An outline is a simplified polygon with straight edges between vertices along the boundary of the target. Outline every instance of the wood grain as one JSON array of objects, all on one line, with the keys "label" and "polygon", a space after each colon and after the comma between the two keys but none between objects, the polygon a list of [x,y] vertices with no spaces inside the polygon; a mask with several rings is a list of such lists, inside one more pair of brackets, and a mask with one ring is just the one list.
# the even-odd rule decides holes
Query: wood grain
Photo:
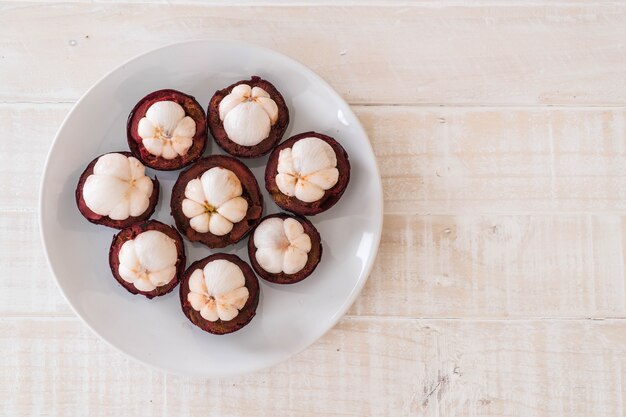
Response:
[{"label": "wood grain", "polygon": [[[377,262],[368,284],[350,314],[416,317],[625,317],[623,215],[618,212],[626,200],[620,197],[626,190],[624,109],[495,109],[384,107],[355,106],[356,111],[371,137],[382,173],[386,198],[385,229]],[[1,183],[0,206],[7,212],[0,219],[6,232],[0,236],[0,264],[5,276],[21,277],[8,283],[0,296],[0,313],[11,315],[71,314],[52,282],[41,252],[34,210],[43,161],[55,129],[69,108],[69,104],[11,105],[0,105],[0,128],[26,140],[0,142],[0,176],[18,179]],[[519,187],[508,191],[502,181],[516,181]],[[23,297],[34,290],[36,297]]]},{"label": "wood grain", "polygon": [[[369,134],[374,147],[383,180],[386,213],[451,214],[493,213],[497,214],[579,212],[618,212],[626,209],[626,109],[570,108],[423,108],[396,106],[352,106]],[[38,187],[44,161],[56,129],[69,109],[69,104],[0,104],[0,129],[11,133],[17,140],[0,142],[0,175],[15,176],[14,180],[0,182],[0,210],[29,210],[37,205],[37,193],[32,191]]]},{"label": "wood grain", "polygon": [[[615,215],[473,216],[429,216],[387,215],[378,257],[368,282],[349,314],[363,316],[488,318],[569,317],[626,317],[624,270],[626,224],[624,217]],[[8,280],[0,294],[0,316],[66,316],[72,314],[56,287],[43,257],[35,214],[28,212],[6,212],[0,219],[0,275],[17,278]]]},{"label": "wood grain", "polygon": [[516,2],[496,6],[470,7],[453,3],[447,7],[411,5],[400,7],[348,6],[336,7],[279,6],[275,7],[206,7],[196,4],[188,5],[107,3],[85,4],[27,4],[5,3],[0,9],[0,57],[3,85],[0,95],[1,101],[74,101],[95,81],[120,63],[142,52],[171,42],[202,38],[246,40],[284,52],[307,65],[327,80],[351,103],[375,104],[516,104],[533,105],[556,104],[622,105],[626,100],[626,87],[619,81],[626,78],[623,40],[626,36],[626,4],[580,3],[558,3],[554,4]]},{"label": "wood grain", "polygon": [[625,317],[625,304],[623,218],[619,216],[560,215],[556,216],[399,216],[387,215],[382,242],[374,269],[366,286],[351,312],[360,315],[381,315],[421,317]]},{"label": "wood grain", "polygon": [[190,382],[184,378],[167,377],[168,413],[199,416],[209,412],[203,402],[194,399],[217,395],[213,416],[239,414],[241,409],[255,409],[260,415],[311,416],[486,416],[562,416],[619,415],[624,412],[622,402],[626,335],[623,322],[556,322],[524,321],[516,322],[421,320],[389,320],[369,318],[365,319],[345,319],[315,346],[272,370],[236,380]]},{"label": "wood grain", "polygon": [[15,316],[45,316],[72,315],[70,308],[64,299],[56,285],[53,277],[47,266],[40,240],[38,223],[35,213],[29,212],[0,212],[0,275],[3,288],[0,292],[0,317]]},{"label": "wood grain", "polygon": [[[43,3],[0,2],[0,130],[5,134],[0,149],[0,415],[13,416],[305,416],[616,416],[625,414],[623,384],[626,354],[625,216],[626,212],[626,2],[570,1],[351,1],[317,7],[300,0],[268,0],[263,3],[183,0],[141,3],[78,0],[74,5],[54,0]],[[382,173],[385,197],[385,225],[379,255],[368,283],[347,316],[312,348],[271,369],[237,379],[205,380],[166,375],[125,358],[99,340],[71,313],[44,262],[37,224],[37,192],[45,158],[55,132],[74,101],[97,79],[132,56],[171,42],[202,38],[245,40],[275,49],[302,61],[331,83],[351,104],[370,136]]]},{"label": "wood grain", "polygon": [[11,211],[32,211],[36,209],[38,202],[38,193],[46,157],[50,146],[63,119],[70,108],[70,104],[48,104],[44,105],[20,104],[0,104],[0,130],[8,133],[10,140],[0,140],[0,206],[0,210]]},{"label": "wood grain", "polygon": [[440,108],[375,107],[358,109],[357,114],[364,124],[372,140],[382,173],[386,212],[398,213],[443,214],[498,213],[612,212],[626,210],[626,129],[624,108],[608,109],[586,108],[531,109],[523,108]]},{"label": "wood grain", "polygon": [[626,324],[622,321],[488,321],[365,319],[345,319],[311,348],[274,368],[243,377],[217,380],[192,379],[161,374],[124,358],[100,342],[76,319],[0,319],[0,351],[9,357],[0,363],[0,409],[5,416],[40,415],[53,416],[76,415],[222,416],[254,414],[260,416],[429,416],[526,416],[581,417],[622,414],[624,389],[621,383],[626,367]]},{"label": "wood grain", "polygon": [[99,340],[81,323],[74,319],[0,319],[0,348],[3,358],[0,362],[0,413],[4,416],[51,416],[160,415],[167,399],[163,397],[165,377],[162,373],[121,357],[119,353]]}]

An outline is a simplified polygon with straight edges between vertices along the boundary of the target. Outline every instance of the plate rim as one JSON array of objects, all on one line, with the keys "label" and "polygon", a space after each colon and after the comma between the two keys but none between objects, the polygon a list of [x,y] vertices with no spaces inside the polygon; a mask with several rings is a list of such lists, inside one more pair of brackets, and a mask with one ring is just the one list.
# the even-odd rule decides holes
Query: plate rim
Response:
[{"label": "plate rim", "polygon": [[[270,368],[299,354],[311,346],[336,326],[340,319],[344,317],[361,292],[371,273],[379,250],[384,220],[384,201],[382,183],[377,160],[371,142],[361,122],[351,108],[349,104],[330,84],[314,71],[296,59],[270,48],[239,40],[219,40],[208,38],[202,38],[168,43],[135,55],[109,70],[92,84],[79,98],[73,105],[59,126],[47,153],[39,185],[37,215],[39,230],[39,235],[43,248],[44,257],[58,289],[76,317],[97,337],[122,355],[155,370],[169,374],[188,377],[215,378],[240,376],[257,372],[261,370]],[[79,313],[64,289],[53,266],[48,248],[43,216],[44,211],[43,202],[51,156],[59,144],[59,138],[70,118],[83,101],[94,89],[108,78],[128,64],[142,57],[164,49],[173,48],[192,43],[215,44],[215,45],[252,48],[263,52],[292,62],[299,70],[307,73],[326,88],[334,98],[343,103],[353,116],[360,134],[366,139],[367,148],[373,157],[373,167],[378,197],[376,201],[379,207],[371,254],[368,258],[362,273],[363,277],[356,284],[336,312],[330,319],[327,327],[320,334],[315,334],[311,341],[286,356],[261,365],[252,366],[245,371],[223,372],[208,374],[190,374],[149,362],[124,350],[110,341],[96,330],[88,320]]]}]

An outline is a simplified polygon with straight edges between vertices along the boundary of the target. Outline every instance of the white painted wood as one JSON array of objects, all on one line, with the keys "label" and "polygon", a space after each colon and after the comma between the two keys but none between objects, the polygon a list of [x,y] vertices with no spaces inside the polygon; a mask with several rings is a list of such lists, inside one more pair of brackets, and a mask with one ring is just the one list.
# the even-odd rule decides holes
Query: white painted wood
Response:
[{"label": "white painted wood", "polygon": [[127,360],[100,342],[76,319],[0,319],[0,351],[6,356],[0,363],[0,411],[9,416],[36,415],[59,416],[71,415],[108,416],[112,415],[173,416],[218,416],[249,415],[274,417],[291,416],[493,416],[542,416],[563,417],[616,416],[624,413],[622,381],[626,367],[626,324],[622,321],[497,321],[419,320],[367,318],[361,319],[347,318],[311,348],[272,369],[241,377],[218,380],[192,379],[162,374]]},{"label": "white painted wood", "polygon": [[357,111],[372,139],[382,173],[386,212],[398,213],[443,214],[497,213],[614,212],[626,210],[626,112],[624,108],[543,108],[539,109],[494,107],[474,108],[368,107]]},{"label": "white painted wood", "polygon": [[[447,108],[388,106],[354,106],[373,143],[383,179],[386,213],[444,214],[509,213],[616,212],[626,210],[626,108],[469,108],[465,107]],[[0,210],[32,210],[37,201],[37,188],[48,148],[60,123],[69,109],[69,104],[20,105],[0,104],[0,131],[11,132],[18,140],[0,142],[0,175],[10,176],[16,174],[14,180],[0,182]]]},{"label": "white painted wood", "polygon": [[[371,107],[357,105],[356,110],[372,139],[384,179],[387,213],[380,253],[373,274],[350,314],[421,317],[625,317],[622,219],[623,193],[626,188],[624,142],[624,109],[571,108],[545,109]],[[9,180],[0,183],[0,205],[7,213],[0,218],[5,233],[0,236],[0,265],[5,275],[22,277],[9,282],[0,294],[0,312],[10,315],[72,314],[53,284],[41,252],[35,212],[40,174],[49,143],[70,105],[4,105],[0,105],[0,130],[13,133],[18,140],[0,141],[0,175]],[[514,190],[506,187],[512,182],[518,185]]]},{"label": "white painted wood", "polygon": [[[626,190],[626,58],[626,2],[544,1],[343,1],[337,6],[312,7],[308,1],[268,0],[263,3],[179,0],[151,4],[80,0],[75,4],[53,1],[42,3],[1,2],[0,11],[0,173],[0,415],[267,416],[614,416],[626,414],[623,401],[626,351],[626,285],[624,281]],[[221,380],[193,380],[161,373],[129,361],[97,339],[71,312],[55,285],[43,258],[37,223],[37,193],[45,156],[58,126],[73,103],[96,79],[135,54],[170,42],[204,37],[247,40],[282,51],[309,65],[350,101],[369,134],[381,169],[385,192],[385,229],[374,271],[357,302],[336,328],[309,349],[277,367],[248,376]]]},{"label": "white painted wood", "polygon": [[99,340],[81,323],[74,319],[0,319],[0,351],[2,355],[0,362],[0,413],[4,416],[106,416],[117,415],[144,416],[161,415],[167,399],[163,396],[166,378],[162,373],[121,357],[119,353]]},{"label": "white painted wood", "polygon": [[489,7],[441,6],[361,7],[204,7],[198,4],[176,6],[115,3],[32,5],[9,3],[0,9],[0,59],[3,83],[0,101],[73,101],[95,81],[115,66],[139,53],[172,42],[201,38],[246,40],[281,51],[303,62],[321,75],[352,103],[461,104],[563,104],[622,105],[626,100],[626,87],[619,80],[626,78],[626,61],[623,50],[626,37],[626,4],[582,3],[518,3]]},{"label": "white painted wood", "polygon": [[70,104],[52,104],[34,106],[30,104],[0,104],[0,131],[6,134],[5,139],[0,141],[0,210],[17,211],[32,211],[36,209],[40,182],[46,156],[55,136],[57,130],[70,108]]},{"label": "white painted wood", "polygon": [[[527,318],[532,317],[626,317],[624,270],[624,218],[616,215],[525,215],[435,216],[387,215],[380,250],[372,275],[349,314],[362,316]],[[0,295],[0,316],[67,316],[72,314],[55,285],[43,256],[35,214],[30,212],[5,212],[0,218],[0,275],[8,278]]]},{"label": "white painted wood", "polygon": [[363,292],[351,310],[351,314],[420,317],[486,317],[626,317],[623,253],[623,217],[611,215],[573,215],[507,216],[503,215],[463,216],[389,216],[385,217],[383,238],[376,264]]},{"label": "white painted wood", "polygon": [[36,214],[32,212],[0,212],[0,279],[2,283],[2,291],[0,291],[0,317],[15,316],[42,316],[46,317],[64,315],[73,315],[69,306],[65,301],[57,287],[46,263],[41,245]]}]

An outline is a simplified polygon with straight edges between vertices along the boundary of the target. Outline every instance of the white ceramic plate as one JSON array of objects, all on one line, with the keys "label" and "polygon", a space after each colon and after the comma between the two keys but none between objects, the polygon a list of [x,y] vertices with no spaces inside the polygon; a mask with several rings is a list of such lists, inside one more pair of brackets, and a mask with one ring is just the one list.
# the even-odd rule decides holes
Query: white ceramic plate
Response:
[{"label": "white ceramic plate", "polygon": [[[61,126],[48,156],[41,187],[40,219],[43,243],[50,267],[62,292],[79,317],[99,336],[117,349],[142,362],[173,373],[204,376],[220,376],[244,373],[273,365],[306,348],[333,326],[352,304],[367,279],[379,244],[382,224],[382,187],[373,151],[364,130],[350,108],[328,84],[303,65],[277,52],[238,42],[194,41],[166,46],[130,60],[101,79],[78,101]],[[335,137],[349,153],[352,169],[351,182],[339,203],[325,213],[310,218],[321,234],[324,251],[321,262],[314,274],[298,284],[279,286],[261,280],[261,295],[256,317],[243,329],[230,335],[216,336],[204,332],[190,323],[181,311],[177,287],[172,293],[151,300],[128,293],[112,278],[108,263],[108,249],[115,230],[91,224],[81,216],[75,204],[74,193],[79,176],[89,162],[102,153],[128,149],[126,139],[126,119],[134,104],[146,94],[158,89],[173,88],[194,95],[204,108],[215,91],[252,75],[258,75],[272,82],[283,95],[289,107],[291,122],[283,139],[311,129]],[[161,186],[161,196],[154,218],[173,225],[169,211],[170,190],[179,172],[161,172],[148,169],[148,174],[158,176]],[[263,173],[267,157],[247,161],[264,192],[265,214],[279,211],[264,189]],[[215,252],[201,245],[186,242],[188,264]],[[236,254],[248,262],[245,240],[222,251]],[[209,146],[205,154],[222,153],[209,135]]]}]

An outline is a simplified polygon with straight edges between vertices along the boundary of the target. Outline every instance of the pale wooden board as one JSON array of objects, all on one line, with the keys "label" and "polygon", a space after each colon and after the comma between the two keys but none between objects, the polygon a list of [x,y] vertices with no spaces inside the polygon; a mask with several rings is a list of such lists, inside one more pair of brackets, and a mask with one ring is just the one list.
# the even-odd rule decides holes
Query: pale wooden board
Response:
[{"label": "pale wooden board", "polygon": [[438,108],[377,107],[357,111],[372,140],[382,173],[386,211],[429,214],[583,212],[598,211],[622,211],[626,209],[626,112],[624,108],[608,109],[584,108],[533,109],[523,108]]},{"label": "pale wooden board", "polygon": [[0,362],[0,415],[5,416],[145,416],[158,415],[163,409],[166,400],[163,395],[165,376],[160,372],[123,358],[119,353],[99,340],[77,319],[41,319],[0,319],[0,351],[2,355]]},{"label": "pale wooden board", "polygon": [[95,81],[115,66],[139,53],[171,42],[201,38],[246,40],[281,51],[303,62],[321,75],[352,103],[559,104],[623,104],[626,100],[624,45],[626,37],[626,4],[545,4],[517,2],[493,7],[438,6],[372,7],[359,6],[325,7],[204,7],[200,5],[86,4],[27,5],[6,2],[0,9],[0,67],[3,82],[0,101],[73,101]]},{"label": "pale wooden board", "polygon": [[[550,2],[436,1],[341,1],[340,6],[314,8],[300,1],[267,0],[278,7],[232,7],[233,2],[173,0],[160,5],[81,1],[77,4],[0,3],[0,128],[6,135],[0,143],[0,370],[0,415],[291,416],[613,416],[625,414],[622,383],[626,350],[626,286],[624,282],[626,191],[626,58],[626,3],[566,1]],[[54,284],[43,258],[36,218],[37,191],[45,157],[57,128],[72,104],[96,79],[135,54],[175,41],[201,38],[249,40],[291,55],[324,76],[352,105],[370,135],[381,169],[385,193],[385,230],[373,274],[346,319],[311,348],[273,369],[244,377],[211,381],[167,376],[124,358],[95,337],[73,315]],[[588,320],[584,317],[620,319]]]},{"label": "pale wooden board", "polygon": [[[626,189],[624,109],[500,109],[379,107],[357,106],[356,110],[372,139],[385,184],[387,216],[379,255],[371,278],[350,314],[421,317],[625,317],[622,214],[613,211],[625,203],[619,197]],[[4,105],[0,105],[0,129],[25,140],[0,141],[0,175],[14,180],[0,183],[0,207],[7,210],[0,220],[6,233],[0,236],[0,263],[4,277],[14,277],[0,294],[0,313],[11,315],[72,314],[53,284],[41,251],[34,210],[42,165],[55,129],[69,109],[69,105]],[[426,182],[433,195],[416,191],[411,194],[401,188],[404,183],[422,190]],[[517,181],[520,187],[514,192],[501,185],[503,180]],[[617,184],[612,196],[609,192],[611,183]],[[566,208],[576,212],[562,214]]]},{"label": "pale wooden board", "polygon": [[493,216],[409,216],[387,215],[385,221],[382,242],[372,275],[350,313],[357,314],[423,317],[624,317],[626,312],[624,273],[623,217],[607,215]]},{"label": "pale wooden board", "polygon": [[61,123],[70,108],[70,104],[49,104],[43,105],[21,104],[0,104],[0,130],[7,133],[8,137],[0,141],[0,210],[17,211],[32,211],[36,209],[38,203],[40,183],[46,156]]},{"label": "pale wooden board", "polygon": [[311,348],[274,368],[246,376],[217,380],[192,379],[162,374],[123,358],[97,339],[76,319],[0,319],[0,350],[5,358],[0,363],[0,412],[7,416],[45,415],[50,416],[87,415],[91,417],[117,415],[148,416],[224,416],[247,415],[279,417],[286,416],[448,416],[543,416],[562,417],[616,416],[624,414],[622,381],[626,376],[626,324],[622,321],[490,321],[363,319],[347,318]]},{"label": "pale wooden board", "polygon": [[[231,6],[239,7],[252,5],[257,6],[364,6],[389,7],[415,6],[426,7],[457,6],[472,7],[500,6],[504,3],[499,0],[321,0],[317,1],[313,0],[137,0],[133,1],[125,0],[38,0],[36,4],[73,3],[88,3],[92,4],[103,3],[126,3],[178,5]],[[587,0],[549,0],[551,6],[591,5],[592,1]],[[593,4],[604,3],[620,3],[620,0],[595,0]],[[25,0],[3,0],[4,3],[23,3]],[[504,4],[519,4],[523,0],[509,0]],[[536,4],[543,5],[546,0],[539,0]]]},{"label": "pale wooden board", "polygon": [[44,316],[73,315],[69,307],[57,287],[44,257],[36,214],[31,212],[0,212],[0,280],[2,287],[0,294],[0,317],[13,316]]},{"label": "pale wooden board", "polygon": [[[368,282],[349,314],[409,317],[626,317],[624,270],[624,217],[610,215],[516,216],[427,216],[387,215],[379,254]],[[5,212],[0,217],[0,274],[5,282],[0,295],[0,316],[64,316],[72,314],[59,292],[45,263],[39,237],[35,214],[28,212]]]},{"label": "pale wooden board", "polygon": [[[626,210],[626,109],[568,108],[434,108],[391,106],[352,106],[371,138],[382,174],[386,213],[449,214],[500,213],[613,212]],[[44,161],[55,132],[69,108],[69,104],[24,105],[0,104],[0,129],[15,137],[13,141],[0,141],[0,174],[13,180],[0,182],[0,210],[30,210],[37,205],[37,192]]]}]

